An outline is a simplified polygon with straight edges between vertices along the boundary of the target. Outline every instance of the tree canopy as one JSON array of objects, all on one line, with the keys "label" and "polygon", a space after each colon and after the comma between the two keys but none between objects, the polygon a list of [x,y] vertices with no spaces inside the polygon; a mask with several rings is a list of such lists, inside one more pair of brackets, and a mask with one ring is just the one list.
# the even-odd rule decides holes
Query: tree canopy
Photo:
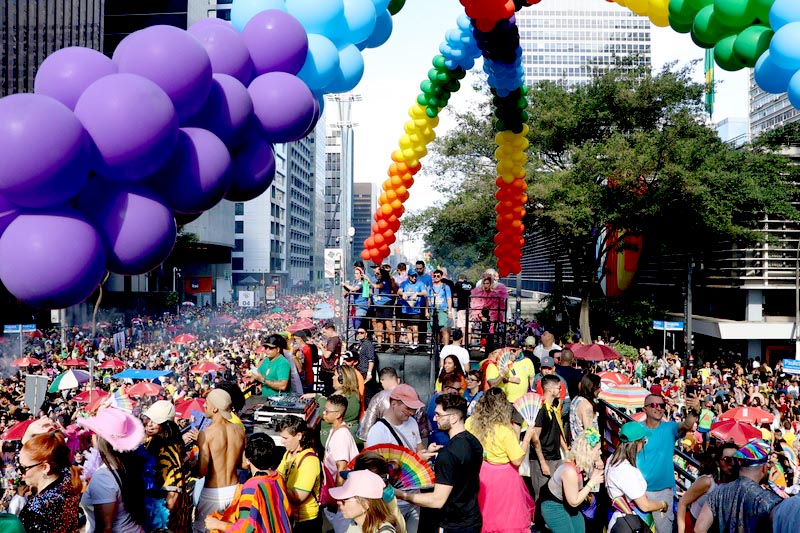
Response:
[{"label": "tree canopy", "polygon": [[[798,214],[791,205],[795,171],[787,158],[769,150],[767,145],[737,149],[722,142],[702,117],[702,85],[690,81],[690,67],[677,69],[672,65],[655,74],[648,68],[617,68],[602,73],[586,85],[567,88],[546,81],[529,92],[528,215],[525,221],[527,238],[534,228],[556,237],[572,268],[576,292],[582,297],[581,328],[585,337],[589,335],[589,301],[597,286],[601,254],[616,243],[603,241],[597,254],[598,235],[608,226],[644,236],[648,244],[672,253],[695,254],[722,240],[752,241],[762,237],[756,230],[765,213],[797,220]],[[437,205],[408,218],[407,226],[422,233],[430,251],[451,267],[463,269],[477,262],[480,269],[491,261],[494,229],[494,136],[489,108],[456,115],[457,127],[434,143],[431,169],[443,198]]]}]

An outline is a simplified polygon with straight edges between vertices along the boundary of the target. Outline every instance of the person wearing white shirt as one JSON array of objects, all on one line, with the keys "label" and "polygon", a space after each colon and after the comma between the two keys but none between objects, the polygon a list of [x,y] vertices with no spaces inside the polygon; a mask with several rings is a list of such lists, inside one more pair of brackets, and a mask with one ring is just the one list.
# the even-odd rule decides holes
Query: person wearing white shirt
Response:
[{"label": "person wearing white shirt", "polygon": [[534,355],[540,360],[544,357],[550,355],[551,350],[562,350],[561,346],[555,343],[555,339],[552,333],[544,331],[541,337],[541,342],[534,350]]},{"label": "person wearing white shirt", "polygon": [[441,366],[446,356],[450,355],[454,355],[462,365],[464,373],[465,374],[469,373],[470,367],[469,352],[462,346],[463,340],[463,333],[461,329],[457,328],[452,331],[452,343],[443,347],[439,354]]}]

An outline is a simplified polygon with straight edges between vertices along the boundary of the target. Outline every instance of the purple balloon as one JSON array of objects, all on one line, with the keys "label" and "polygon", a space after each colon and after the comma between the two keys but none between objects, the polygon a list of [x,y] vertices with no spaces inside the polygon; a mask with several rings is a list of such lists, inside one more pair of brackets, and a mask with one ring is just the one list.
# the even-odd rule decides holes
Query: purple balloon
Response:
[{"label": "purple balloon", "polygon": [[267,142],[291,142],[302,138],[314,118],[314,95],[302,80],[293,75],[281,72],[274,72],[259,76],[251,84],[248,89],[254,105],[254,112],[264,131]]},{"label": "purple balloon", "polygon": [[0,149],[2,156],[0,167],[0,193],[13,203],[24,207],[41,208],[62,204],[76,195],[83,186],[89,174],[90,154],[90,140],[79,120],[65,105],[48,96],[33,94],[16,94],[0,99]]},{"label": "purple balloon", "polygon": [[245,140],[243,134],[245,127],[253,115],[253,104],[247,89],[236,78],[223,74],[214,74],[214,78],[209,96],[201,109],[192,118],[187,121],[187,126],[206,129],[212,132],[230,147],[236,146]]},{"label": "purple balloon", "polygon": [[273,150],[271,145],[258,135],[253,135],[249,143],[236,151],[233,155],[233,178],[225,198],[230,201],[241,202],[252,200],[267,191],[273,181],[275,173],[275,159]]},{"label": "purple balloon", "polygon": [[285,12],[277,10],[266,10],[255,15],[247,24],[242,33],[244,40],[254,64],[256,76],[271,72],[284,72],[295,74],[299,72],[306,60],[308,49],[308,40],[306,32],[302,25],[297,19]]},{"label": "purple balloon", "polygon": [[208,54],[197,39],[185,31],[173,26],[156,25],[132,33],[120,42],[113,55],[113,60],[118,65],[120,73],[130,73],[140,75],[154,82],[169,95],[181,120],[191,117],[202,105],[206,99],[211,86],[212,67]]},{"label": "purple balloon", "polygon": [[105,272],[105,253],[99,234],[92,225],[76,212],[70,210],[47,213],[21,214],[8,227],[0,239],[0,279],[12,294],[28,304],[52,309],[68,307],[86,300],[99,285]]},{"label": "purple balloon", "polygon": [[230,184],[232,163],[230,154],[224,143],[210,131],[197,128],[183,128],[180,132],[176,149],[171,160],[159,171],[150,178],[150,182],[154,188],[176,212],[185,214],[198,213],[209,209],[222,200]]},{"label": "purple balloon", "polygon": [[0,197],[0,237],[8,226],[20,213],[18,208],[10,202],[1,196]]},{"label": "purple balloon", "polygon": [[87,87],[100,78],[117,72],[117,67],[111,59],[96,50],[82,47],[68,47],[56,51],[45,59],[37,70],[34,85],[34,92],[55,98],[73,111],[80,96]]},{"label": "purple balloon", "polygon": [[104,77],[94,83],[83,93],[76,106],[75,113],[89,133],[93,141],[93,155],[92,168],[99,174],[114,181],[136,181],[158,170],[170,157],[176,144],[178,131],[178,119],[173,105],[166,93],[153,82],[140,76],[120,73]]},{"label": "purple balloon", "polygon": [[115,273],[129,275],[146,273],[162,263],[169,255],[175,243],[177,230],[172,212],[156,194],[142,187],[114,184],[97,179],[91,181],[79,199],[79,210],[84,213],[97,229],[106,248],[108,270]]},{"label": "purple balloon", "polygon": [[209,18],[198,21],[189,28],[188,32],[196,38],[205,49],[209,57],[213,72],[230,75],[246,85],[253,79],[253,63],[243,38],[241,34],[225,21],[221,23],[211,21],[220,21],[220,19]]}]

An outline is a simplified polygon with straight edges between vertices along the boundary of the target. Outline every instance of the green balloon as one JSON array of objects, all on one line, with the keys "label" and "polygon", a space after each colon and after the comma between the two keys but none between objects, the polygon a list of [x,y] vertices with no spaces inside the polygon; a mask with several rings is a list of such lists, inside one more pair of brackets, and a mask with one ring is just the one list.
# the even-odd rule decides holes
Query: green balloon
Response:
[{"label": "green balloon", "polygon": [[693,25],[693,19],[688,22],[685,22],[677,20],[670,15],[668,18],[670,26],[672,29],[679,33],[685,34],[691,32]]},{"label": "green balloon", "polygon": [[424,80],[424,81],[420,83],[420,88],[423,92],[423,93],[427,94],[432,92],[433,85],[430,80]]},{"label": "green balloon", "polygon": [[432,63],[435,68],[440,69],[446,68],[446,58],[442,55],[437,55],[433,57]]},{"label": "green balloon", "polygon": [[438,114],[439,110],[438,108],[432,107],[428,107],[427,106],[425,111],[427,116],[431,118],[435,118]]},{"label": "green balloon", "polygon": [[[705,7],[709,5],[713,4],[714,0],[685,0],[686,5],[687,3],[687,8],[691,10],[696,13]],[[671,5],[674,0],[670,0]]]},{"label": "green balloon", "polygon": [[749,0],[714,0],[714,9],[715,17],[724,25],[734,28],[743,28],[751,24],[756,17],[756,14]]},{"label": "green balloon", "polygon": [[399,12],[403,8],[405,4],[405,0],[391,0],[387,8],[388,12],[393,16]]},{"label": "green balloon", "polygon": [[[723,25],[715,15],[715,11],[713,6],[709,5],[700,10],[694,20],[692,31],[693,40],[701,47],[701,43],[705,43],[713,45],[724,38],[739,33],[734,29]],[[710,48],[711,46],[702,46],[705,48]]]},{"label": "green balloon", "polygon": [[446,84],[445,84],[444,88],[449,92],[454,93],[452,92],[457,92],[460,88],[461,84],[460,83],[457,79],[452,79]]},{"label": "green balloon", "polygon": [[769,11],[776,0],[749,0],[750,6],[756,19],[760,24],[769,25]]},{"label": "green balloon", "polygon": [[495,131],[499,132],[506,131],[506,127],[504,121],[500,120],[496,120],[498,121],[495,121],[494,126]]},{"label": "green balloon", "polygon": [[734,47],[737,36],[729,36],[720,40],[714,47],[714,57],[717,64],[723,69],[729,71],[736,71],[744,68],[744,64],[737,58],[734,52]]},{"label": "green balloon", "polygon": [[674,20],[678,21],[683,25],[689,24],[690,28],[698,10],[693,9],[690,4],[690,0],[670,0],[669,5],[669,17],[670,21]]},{"label": "green balloon", "polygon": [[421,106],[427,106],[428,104],[428,99],[427,95],[423,94],[419,94],[417,97],[417,103]]},{"label": "green balloon", "polygon": [[756,25],[747,28],[740,33],[735,41],[733,49],[736,56],[743,65],[748,67],[753,68],[761,55],[768,50],[771,40],[774,34],[771,28],[760,25]]}]

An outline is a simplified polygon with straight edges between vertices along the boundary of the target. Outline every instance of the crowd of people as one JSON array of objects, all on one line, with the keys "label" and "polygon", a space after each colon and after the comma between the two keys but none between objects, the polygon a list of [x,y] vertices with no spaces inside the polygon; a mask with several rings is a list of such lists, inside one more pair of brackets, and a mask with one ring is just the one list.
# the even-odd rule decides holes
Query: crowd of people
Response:
[{"label": "crowd of people", "polygon": [[[359,265],[346,289],[366,302],[352,302],[352,339],[344,338],[331,322],[295,325],[300,311],[311,310],[329,299],[324,296],[288,297],[257,316],[229,305],[216,308],[184,308],[180,314],[111,323],[93,336],[80,327],[27,340],[25,355],[39,360],[1,378],[0,433],[9,436],[3,444],[5,494],[0,522],[2,531],[86,532],[214,531],[403,532],[654,531],[800,531],[799,501],[800,395],[797,377],[757,360],[747,362],[731,353],[689,361],[643,348],[636,358],[593,363],[581,362],[550,333],[532,328],[519,345],[494,350],[492,328],[485,328],[482,344],[465,345],[464,329],[482,321],[494,324],[505,317],[489,305],[503,289],[491,270],[481,277],[478,293],[467,281],[454,301],[442,269],[420,284],[426,266],[422,262],[399,283],[378,264],[369,277]],[[381,363],[379,353],[417,344],[428,330],[440,344],[434,390],[420,392],[404,382],[398,369]],[[75,362],[92,357],[100,364],[91,383],[50,393],[36,413],[26,407],[24,374],[45,375],[52,380]],[[299,417],[285,417],[271,436],[249,422],[247,408],[285,393],[318,405],[319,424]],[[370,449],[384,444],[406,449],[434,468],[434,485],[410,488],[399,483],[398,465]],[[631,422],[598,400],[610,372],[649,391]],[[764,409],[769,417],[753,425],[745,440],[720,438],[712,428],[725,411],[742,406]],[[122,369],[160,371],[148,393],[132,394],[134,382],[113,377]],[[536,416],[527,420],[513,404],[532,392],[539,394]],[[414,294],[423,301],[413,329],[403,309]],[[117,360],[124,366],[105,370],[103,363]],[[98,398],[78,399],[93,386]],[[25,435],[9,435],[22,426]]]}]

